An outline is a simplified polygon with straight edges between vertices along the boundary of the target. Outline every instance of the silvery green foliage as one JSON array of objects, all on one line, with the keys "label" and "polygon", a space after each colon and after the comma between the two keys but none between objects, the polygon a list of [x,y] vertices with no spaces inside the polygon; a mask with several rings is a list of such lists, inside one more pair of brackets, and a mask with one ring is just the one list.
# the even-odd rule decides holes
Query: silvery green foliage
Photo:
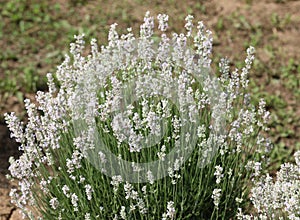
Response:
[{"label": "silvery green foliage", "polygon": [[[270,142],[259,133],[267,130],[266,124],[270,115],[265,109],[265,102],[261,100],[258,110],[249,103],[249,95],[244,93],[248,83],[248,74],[254,58],[254,48],[248,48],[244,67],[241,72],[237,69],[231,72],[228,60],[222,59],[220,63],[220,78],[210,72],[212,47],[212,32],[206,29],[203,22],[193,23],[193,16],[189,15],[186,19],[186,33],[167,35],[169,17],[165,15],[158,15],[158,29],[162,32],[159,43],[154,42],[154,18],[147,12],[137,38],[129,27],[127,34],[119,35],[116,30],[117,24],[112,24],[108,36],[108,45],[99,48],[95,39],[91,40],[91,53],[87,56],[83,56],[84,44],[84,35],[75,36],[75,42],[70,45],[71,56],[67,55],[55,74],[60,86],[55,86],[53,74],[47,74],[49,92],[37,92],[36,98],[38,106],[25,99],[25,105],[28,115],[28,121],[26,125],[18,119],[14,113],[4,115],[13,136],[19,143],[23,154],[17,159],[11,158],[9,169],[13,178],[18,180],[18,187],[10,191],[12,202],[22,209],[27,216],[62,218],[67,213],[82,219],[152,219],[169,219],[198,218],[232,215],[236,213],[236,201],[242,203],[244,195],[242,186],[246,185],[248,178],[258,176],[267,159],[266,155],[270,150]],[[195,150],[187,162],[184,154],[178,154],[164,170],[167,176],[157,178],[157,174],[152,169],[145,172],[145,181],[135,184],[116,172],[110,177],[108,166],[95,167],[91,165],[91,151],[94,160],[103,165],[111,163],[112,157],[104,149],[97,149],[98,128],[101,132],[101,141],[106,141],[114,151],[117,164],[122,160],[122,156],[127,155],[129,159],[144,151],[149,160],[157,160],[163,163],[167,161],[170,150],[181,145],[190,143],[196,137]],[[125,84],[130,87],[132,81],[135,81],[135,103],[126,103],[128,96]],[[138,161],[130,162],[133,174],[142,172],[143,168]],[[178,189],[193,190],[185,192],[180,195],[196,199],[183,205],[184,198],[177,197]],[[156,143],[157,148],[153,153],[144,149],[148,143]],[[198,185],[200,180],[207,184],[207,188]],[[169,104],[172,97],[176,97],[176,102]],[[192,184],[187,189],[183,184],[188,182]],[[234,207],[227,207],[228,197],[230,202]],[[161,96],[158,100],[148,96]],[[168,133],[160,132],[169,127]],[[227,190],[232,193],[227,197]],[[156,195],[158,191],[165,194]],[[248,156],[250,161],[244,161]],[[224,191],[224,186],[230,187]],[[200,202],[205,208],[199,206]]]},{"label": "silvery green foliage", "polygon": [[300,219],[300,151],[298,151],[294,154],[296,163],[295,164],[289,163],[285,163],[281,165],[280,169],[277,173],[276,178],[273,178],[268,174],[260,177],[259,181],[255,181],[255,186],[251,190],[251,200],[258,213],[259,214],[255,216],[251,215],[242,215],[241,210],[237,217],[240,219],[285,219],[296,220]]}]

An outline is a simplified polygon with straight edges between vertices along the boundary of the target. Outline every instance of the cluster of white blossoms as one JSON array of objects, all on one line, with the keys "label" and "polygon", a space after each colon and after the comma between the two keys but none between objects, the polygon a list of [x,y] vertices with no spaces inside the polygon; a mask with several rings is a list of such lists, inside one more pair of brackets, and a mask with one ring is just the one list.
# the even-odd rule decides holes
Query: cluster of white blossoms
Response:
[{"label": "cluster of white blossoms", "polygon": [[218,209],[219,209],[218,205],[219,207],[219,204],[222,190],[217,188],[213,190],[212,197],[214,204],[217,210]]},{"label": "cluster of white blossoms", "polygon": [[255,186],[251,189],[251,200],[258,213],[258,216],[248,215],[242,215],[241,209],[237,219],[281,219],[300,220],[300,151],[298,151],[294,154],[295,158],[296,164],[289,163],[285,163],[281,165],[280,170],[277,172],[276,179],[272,178],[269,174],[261,177],[259,181],[255,182]]},{"label": "cluster of white blossoms", "polygon": [[174,207],[174,203],[175,202],[171,201],[167,203],[167,212],[165,213],[163,213],[162,218],[162,220],[166,220],[170,219],[171,220],[175,219],[175,215],[176,211]]},{"label": "cluster of white blossoms", "polygon": [[[247,51],[245,66],[240,73],[237,69],[231,72],[228,60],[222,59],[220,63],[220,77],[216,77],[211,71],[212,33],[200,22],[193,24],[193,16],[189,15],[186,19],[186,33],[174,34],[168,38],[168,15],[158,15],[158,28],[162,33],[158,43],[154,37],[155,19],[147,12],[140,30],[140,36],[136,38],[129,27],[127,34],[119,35],[116,30],[116,24],[111,25],[108,37],[108,45],[99,48],[95,39],[91,40],[91,53],[87,56],[83,56],[84,44],[84,35],[75,36],[76,42],[71,44],[70,53],[59,67],[55,75],[47,74],[49,91],[45,92],[38,91],[36,96],[37,106],[26,99],[25,104],[28,115],[28,121],[25,126],[13,113],[4,115],[13,136],[20,144],[20,148],[23,152],[19,159],[10,159],[11,177],[18,180],[18,188],[11,191],[12,201],[26,213],[31,213],[31,207],[39,208],[41,200],[47,208],[39,210],[43,212],[49,208],[54,213],[59,213],[59,218],[66,213],[67,207],[71,206],[76,215],[86,219],[94,219],[101,214],[94,215],[93,210],[97,210],[101,213],[108,213],[106,218],[125,219],[135,216],[153,214],[166,219],[173,219],[180,214],[181,201],[171,198],[164,199],[167,204],[157,204],[168,208],[159,214],[160,209],[153,208],[156,204],[149,204],[147,199],[159,191],[154,188],[159,186],[155,181],[166,178],[176,190],[187,188],[179,185],[191,180],[182,170],[182,166],[187,166],[186,172],[195,172],[196,178],[200,178],[201,169],[211,162],[216,154],[223,157],[213,169],[212,178],[216,183],[216,187],[207,198],[218,210],[223,193],[221,189],[230,180],[233,186],[239,179],[241,166],[227,167],[223,162],[225,157],[249,152],[253,157],[247,168],[255,171],[255,176],[259,175],[261,160],[270,149],[270,142],[260,134],[260,130],[267,130],[266,125],[269,115],[265,108],[265,102],[260,102],[258,111],[249,103],[249,95],[244,93],[248,83],[247,76],[254,58],[254,48],[250,47]],[[195,148],[197,155],[194,162],[189,157]],[[231,163],[240,163],[245,157],[240,156]],[[106,197],[106,201],[99,201],[96,195]],[[93,176],[96,171],[102,171],[103,176]],[[43,195],[35,190],[43,186]],[[60,86],[55,86],[55,76]],[[38,200],[41,195],[47,198]],[[167,194],[175,196],[175,192]],[[37,215],[37,211],[29,215]],[[138,187],[132,183],[138,183]]]}]

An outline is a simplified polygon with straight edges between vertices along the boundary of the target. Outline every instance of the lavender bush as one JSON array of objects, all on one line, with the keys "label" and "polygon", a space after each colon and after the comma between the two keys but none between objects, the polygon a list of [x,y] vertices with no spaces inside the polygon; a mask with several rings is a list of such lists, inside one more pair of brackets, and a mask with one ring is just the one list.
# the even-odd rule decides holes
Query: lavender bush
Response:
[{"label": "lavender bush", "polygon": [[251,200],[258,214],[254,214],[248,215],[242,214],[242,210],[239,209],[238,219],[285,219],[296,220],[300,218],[300,174],[300,151],[298,151],[294,154],[296,163],[294,164],[290,163],[286,163],[282,164],[280,170],[277,172],[276,179],[273,178],[268,174],[262,176],[257,180],[255,181],[255,185],[251,191]]},{"label": "lavender bush", "polygon": [[227,59],[222,59],[219,65],[220,73],[214,74],[211,68],[212,34],[201,22],[194,24],[192,16],[187,16],[185,25],[186,33],[167,35],[168,15],[158,15],[158,29],[162,32],[160,37],[154,37],[154,18],[147,13],[141,26],[139,37],[135,37],[130,28],[127,34],[119,35],[116,30],[116,24],[111,25],[108,37],[108,45],[99,48],[95,39],[91,40],[91,52],[88,56],[83,56],[84,44],[84,35],[75,36],[76,42],[71,44],[70,54],[59,67],[55,75],[47,74],[49,92],[36,92],[37,105],[25,100],[29,120],[25,125],[12,113],[5,116],[12,135],[20,144],[20,149],[23,153],[19,158],[10,160],[10,178],[18,180],[18,187],[11,190],[12,202],[22,209],[25,216],[32,219],[225,219],[235,218],[239,211],[248,205],[250,179],[258,177],[268,162],[267,155],[271,148],[270,142],[261,133],[268,130],[266,124],[270,115],[265,109],[265,102],[261,100],[257,109],[253,106],[247,93],[248,76],[254,57],[254,48],[248,48],[244,68],[231,71]]}]

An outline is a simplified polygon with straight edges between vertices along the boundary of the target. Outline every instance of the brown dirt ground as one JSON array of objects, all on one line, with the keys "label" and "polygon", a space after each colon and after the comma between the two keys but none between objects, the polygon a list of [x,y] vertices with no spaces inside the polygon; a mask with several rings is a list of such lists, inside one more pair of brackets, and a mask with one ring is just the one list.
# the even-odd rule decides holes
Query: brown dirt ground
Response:
[{"label": "brown dirt ground", "polygon": [[[230,58],[233,62],[236,60],[241,60],[240,57],[244,57],[244,43],[251,30],[241,28],[236,30],[234,34],[228,32],[230,28],[233,25],[228,17],[237,12],[240,15],[244,15],[251,25],[260,25],[263,33],[263,38],[260,39],[261,43],[258,47],[257,52],[258,59],[267,65],[271,59],[270,55],[263,49],[265,45],[270,45],[276,48],[283,48],[278,51],[283,63],[287,63],[291,57],[300,62],[300,50],[299,46],[300,26],[300,0],[283,0],[279,1],[271,0],[252,1],[230,0],[212,0],[208,1],[201,1],[206,7],[209,13],[201,17],[207,26],[213,31],[216,27],[220,17],[224,18],[223,31],[224,35],[217,37],[215,51]],[[10,202],[9,196],[10,184],[4,177],[8,172],[8,158],[11,156],[18,156],[17,145],[14,141],[9,138],[9,133],[5,124],[1,121],[0,126],[0,220],[11,219],[20,219],[20,216],[13,205]],[[291,93],[281,86],[276,87],[267,85],[266,88],[270,93],[277,92],[287,102],[292,110],[300,115],[300,100],[297,100]],[[276,27],[272,27],[270,19],[275,12],[281,18],[288,14],[290,15],[290,21],[284,28]],[[23,105],[19,103],[17,98],[13,97],[4,103],[5,107],[4,111],[11,111],[22,112]],[[135,6],[130,12],[132,16],[141,18],[148,9],[143,6]],[[178,5],[178,7],[186,7],[186,4],[191,6],[192,0]],[[296,135],[300,133],[300,129],[297,125],[291,128],[296,131]],[[291,145],[299,141],[299,136],[290,141]],[[259,79],[262,83],[266,83],[267,79],[261,75]],[[157,4],[163,4],[158,8],[168,8],[163,1]],[[89,8],[84,8],[82,13],[84,13]],[[166,9],[163,13],[169,13]],[[235,53],[236,57],[232,56]],[[136,20],[134,22],[141,22]]]}]

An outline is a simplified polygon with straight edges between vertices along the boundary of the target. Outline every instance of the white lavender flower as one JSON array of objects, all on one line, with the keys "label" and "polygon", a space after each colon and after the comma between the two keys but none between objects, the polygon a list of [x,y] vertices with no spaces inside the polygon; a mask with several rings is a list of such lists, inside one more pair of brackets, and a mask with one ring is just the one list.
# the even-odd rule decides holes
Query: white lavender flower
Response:
[{"label": "white lavender flower", "polygon": [[214,176],[216,176],[216,182],[218,185],[221,181],[224,175],[223,173],[222,175],[223,169],[221,166],[217,165],[216,167],[215,165],[215,169]]},{"label": "white lavender flower", "polygon": [[147,171],[147,178],[150,184],[153,184],[154,182],[154,177],[151,171],[149,171],[151,170]]},{"label": "white lavender flower", "polygon": [[69,192],[70,190],[68,186],[66,185],[65,184],[62,188],[63,194],[67,197],[69,198],[70,196]]},{"label": "white lavender flower", "polygon": [[192,32],[193,24],[193,22],[192,22],[194,18],[192,15],[189,15],[185,18],[186,22],[185,27],[187,31],[187,37],[190,37]]},{"label": "white lavender flower", "polygon": [[158,152],[157,155],[160,160],[164,161],[165,159],[166,154],[165,151],[166,153],[166,148],[164,144],[161,148],[161,151]]},{"label": "white lavender flower", "polygon": [[138,198],[137,205],[138,209],[139,207],[139,212],[144,215],[145,214],[147,213],[148,208],[146,206],[144,201],[142,200],[144,199]]},{"label": "white lavender flower", "polygon": [[85,220],[91,220],[91,214],[89,213],[85,213]]},{"label": "white lavender flower", "polygon": [[93,189],[91,185],[89,184],[88,184],[84,186],[85,188],[86,195],[88,200],[91,200],[92,198],[92,194],[94,190]]},{"label": "white lavender flower", "polygon": [[123,180],[121,176],[119,175],[117,176],[113,176],[112,178],[111,185],[113,186],[113,190],[116,192],[118,189],[119,185]]},{"label": "white lavender flower", "polygon": [[252,161],[251,160],[247,162],[246,167],[246,168],[250,170],[254,170],[254,176],[259,176],[262,168],[261,167],[261,162],[258,162]]},{"label": "white lavender flower", "polygon": [[56,210],[58,207],[59,206],[59,202],[57,198],[53,198],[51,199],[50,199],[49,203],[52,209]]},{"label": "white lavender flower", "polygon": [[175,217],[176,211],[174,207],[174,203],[173,201],[169,201],[167,204],[167,211],[168,212],[164,213],[163,212],[162,219],[168,220],[166,219],[171,219],[171,220],[175,219]]},{"label": "white lavender flower", "polygon": [[66,163],[68,169],[67,172],[71,174],[76,170],[80,168],[81,166],[81,160],[83,157],[81,153],[77,150],[75,150],[72,155],[71,159],[67,158]]},{"label": "white lavender flower", "polygon": [[157,18],[159,23],[158,29],[162,31],[166,31],[168,27],[168,22],[167,24],[169,16],[165,14],[158,14]]},{"label": "white lavender flower", "polygon": [[251,68],[252,62],[253,64],[255,50],[252,46],[247,49],[247,57],[245,61],[246,65],[242,70],[241,77],[241,83],[243,88],[247,88],[248,86],[249,80],[247,79],[249,71]]},{"label": "white lavender flower", "polygon": [[71,203],[73,207],[73,209],[75,212],[78,211],[78,200],[79,200],[77,195],[74,193],[71,195]]},{"label": "white lavender flower", "polygon": [[219,209],[219,204],[221,195],[221,191],[223,190],[219,189],[214,189],[212,193],[212,194],[211,198],[213,199],[213,203],[214,203],[216,209]]},{"label": "white lavender flower", "polygon": [[120,215],[121,219],[126,219],[126,210],[125,206],[121,206]]}]

